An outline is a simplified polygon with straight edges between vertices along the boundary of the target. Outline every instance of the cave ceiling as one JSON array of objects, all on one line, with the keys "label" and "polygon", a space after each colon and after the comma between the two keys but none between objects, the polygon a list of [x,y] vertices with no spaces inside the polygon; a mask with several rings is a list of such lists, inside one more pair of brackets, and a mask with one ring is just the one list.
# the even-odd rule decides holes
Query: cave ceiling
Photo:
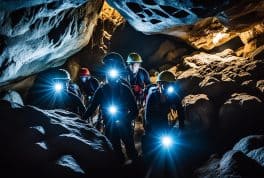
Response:
[{"label": "cave ceiling", "polygon": [[[103,55],[109,51],[109,45],[112,37],[117,27],[123,25],[124,21],[128,23],[136,30],[145,34],[150,35],[160,34],[169,36],[176,39],[180,39],[198,51],[213,53],[217,53],[229,48],[235,52],[235,55],[242,57],[249,57],[257,51],[263,50],[264,38],[264,0],[243,0],[239,1],[231,0],[172,0],[107,0],[107,3],[116,10],[114,10],[107,6],[103,6],[104,0],[66,0],[62,1],[54,0],[31,0],[27,1],[13,0],[0,0],[0,86],[8,84],[32,75],[52,67],[61,66],[68,59],[89,44],[88,50],[92,49],[91,54],[99,53]],[[87,52],[85,56],[94,56]],[[98,50],[93,50],[96,45]]]},{"label": "cave ceiling", "polygon": [[[209,51],[230,41],[239,39],[244,45],[246,44],[258,35],[263,34],[264,1],[258,0],[243,0],[239,1],[231,0],[212,0],[208,1],[204,0],[156,0],[107,0],[108,3],[119,11],[132,26],[137,30],[147,34],[164,34],[174,36],[182,39],[194,47],[198,49]],[[240,53],[246,54],[248,51],[240,51]]]}]

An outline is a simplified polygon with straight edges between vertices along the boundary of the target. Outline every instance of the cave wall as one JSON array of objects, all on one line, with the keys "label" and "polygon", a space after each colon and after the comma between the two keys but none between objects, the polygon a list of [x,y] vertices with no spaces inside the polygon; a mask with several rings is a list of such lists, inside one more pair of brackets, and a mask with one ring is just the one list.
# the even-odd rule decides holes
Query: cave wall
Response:
[{"label": "cave wall", "polygon": [[0,13],[0,86],[7,84],[11,82],[39,72],[49,68],[62,65],[68,57],[75,53],[88,44],[95,26],[97,22],[98,16],[103,4],[103,0],[89,0],[57,1],[56,0],[42,1],[33,0],[29,1],[18,1],[14,0],[10,1],[1,0]]},{"label": "cave wall", "polygon": [[76,81],[78,78],[78,72],[81,67],[88,67],[90,71],[93,75],[97,75],[96,71],[100,70],[100,66],[102,65],[101,60],[106,54],[106,53],[110,51],[111,41],[112,36],[114,35],[116,30],[120,28],[125,24],[125,19],[120,15],[118,11],[113,8],[105,1],[104,3],[95,27],[93,33],[89,42],[84,48],[75,54],[68,58],[67,63],[63,66],[71,73],[72,80]]}]

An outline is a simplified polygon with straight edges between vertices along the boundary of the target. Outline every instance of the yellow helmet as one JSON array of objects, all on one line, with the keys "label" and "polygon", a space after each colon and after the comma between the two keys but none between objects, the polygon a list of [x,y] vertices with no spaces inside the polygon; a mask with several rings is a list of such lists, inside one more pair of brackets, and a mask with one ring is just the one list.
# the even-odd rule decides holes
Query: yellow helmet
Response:
[{"label": "yellow helmet", "polygon": [[163,71],[160,73],[159,74],[157,78],[156,82],[172,82],[176,81],[175,77],[173,73],[169,71]]},{"label": "yellow helmet", "polygon": [[141,56],[137,53],[133,52],[129,54],[127,58],[127,61],[125,62],[130,63],[142,63],[143,62]]}]

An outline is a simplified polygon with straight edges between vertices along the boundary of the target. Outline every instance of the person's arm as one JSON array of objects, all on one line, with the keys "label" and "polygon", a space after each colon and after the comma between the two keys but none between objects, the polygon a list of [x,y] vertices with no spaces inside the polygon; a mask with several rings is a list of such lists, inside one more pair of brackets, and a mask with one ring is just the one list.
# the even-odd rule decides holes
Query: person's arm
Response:
[{"label": "person's arm", "polygon": [[99,86],[95,92],[89,105],[87,109],[84,114],[83,119],[87,120],[85,119],[87,119],[93,114],[100,103],[100,101],[102,98],[102,90]]}]

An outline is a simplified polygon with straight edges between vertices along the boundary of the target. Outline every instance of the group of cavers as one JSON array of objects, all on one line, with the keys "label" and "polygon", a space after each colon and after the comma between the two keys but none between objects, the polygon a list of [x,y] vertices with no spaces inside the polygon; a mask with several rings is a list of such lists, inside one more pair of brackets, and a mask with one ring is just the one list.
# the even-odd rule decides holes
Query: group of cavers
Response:
[{"label": "group of cavers", "polygon": [[[143,156],[149,149],[152,135],[169,129],[173,126],[168,120],[168,114],[173,110],[178,112],[178,125],[180,129],[184,127],[183,111],[180,103],[181,99],[177,90],[176,80],[174,74],[169,71],[163,71],[158,74],[155,84],[151,83],[149,75],[145,69],[141,67],[142,59],[140,55],[136,53],[130,53],[125,61],[121,55],[115,52],[111,52],[104,56],[102,60],[103,75],[104,79],[100,82],[93,76],[87,68],[81,68],[79,71],[79,78],[77,83],[72,83],[70,75],[65,69],[52,69],[48,71],[40,73],[35,80],[34,84],[29,91],[28,96],[28,103],[43,109],[62,109],[70,111],[79,115],[83,119],[89,122],[98,129],[104,133],[111,143],[118,159],[122,164],[126,160],[122,148],[122,144],[125,147],[127,158],[133,161],[138,159],[139,155],[135,147],[134,138],[134,128],[135,122],[140,114],[139,110],[143,111],[143,118],[138,122],[142,122],[144,130],[144,135],[142,138],[142,144]],[[99,127],[100,123],[103,125],[103,129]]]}]

